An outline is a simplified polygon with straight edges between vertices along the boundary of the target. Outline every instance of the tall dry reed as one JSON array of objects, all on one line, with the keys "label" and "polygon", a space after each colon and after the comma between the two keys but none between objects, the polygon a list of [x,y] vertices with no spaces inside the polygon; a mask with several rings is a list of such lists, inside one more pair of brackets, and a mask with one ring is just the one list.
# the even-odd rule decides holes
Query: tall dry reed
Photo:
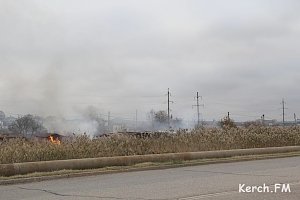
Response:
[{"label": "tall dry reed", "polygon": [[154,134],[143,137],[139,137],[124,135],[115,135],[92,140],[83,136],[76,137],[69,140],[63,141],[61,145],[55,145],[46,140],[42,141],[19,139],[11,139],[0,143],[0,164],[9,163],[37,161],[84,158],[101,157],[114,156],[152,154],[180,152],[219,150],[231,149],[269,147],[282,146],[300,145],[300,127],[249,127],[247,128],[235,128],[225,129],[213,128],[199,129],[189,132],[179,131],[175,134],[161,133],[163,134]]}]

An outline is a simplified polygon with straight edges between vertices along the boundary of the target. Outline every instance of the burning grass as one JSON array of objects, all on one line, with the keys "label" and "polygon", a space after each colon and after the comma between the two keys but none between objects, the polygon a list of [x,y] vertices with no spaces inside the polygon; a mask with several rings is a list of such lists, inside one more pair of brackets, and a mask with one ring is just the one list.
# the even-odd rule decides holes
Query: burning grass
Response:
[{"label": "burning grass", "polygon": [[152,154],[197,151],[222,150],[229,149],[252,148],[267,147],[300,145],[300,127],[250,127],[248,128],[242,128],[220,129],[215,128],[209,129],[199,129],[190,133],[182,132],[175,134],[163,134],[159,135],[155,134],[144,137],[138,137],[122,135],[115,135],[92,140],[84,136],[79,136],[61,143],[61,145],[56,145],[46,140],[42,141],[18,139],[14,139],[3,141],[0,145],[0,164],[8,163],[53,160],[97,157],[116,156]]}]

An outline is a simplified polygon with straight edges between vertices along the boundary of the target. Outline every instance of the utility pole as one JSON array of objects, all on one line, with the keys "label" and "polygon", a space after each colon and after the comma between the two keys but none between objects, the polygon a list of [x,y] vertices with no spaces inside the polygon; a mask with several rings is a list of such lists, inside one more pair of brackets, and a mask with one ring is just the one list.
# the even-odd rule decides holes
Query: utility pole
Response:
[{"label": "utility pole", "polygon": [[153,108],[150,112],[151,122],[152,127],[152,131],[154,131],[154,116],[155,114]]},{"label": "utility pole", "polygon": [[170,97],[171,93],[170,95],[170,90],[168,87],[168,128],[170,128]]},{"label": "utility pole", "polygon": [[110,112],[108,112],[108,117],[107,122],[108,120],[107,126],[107,130],[109,134],[110,128]]},{"label": "utility pole", "polygon": [[195,106],[197,107],[197,125],[199,128],[200,124],[200,111],[199,107],[201,106],[204,107],[204,104],[201,104],[200,106],[199,102],[199,98],[201,98],[202,101],[202,96],[199,96],[199,92],[197,92],[196,101],[197,99],[197,104],[192,106],[192,107]]},{"label": "utility pole", "polygon": [[168,89],[168,95],[167,93],[168,99],[168,126],[170,129],[170,103],[173,103],[173,101],[170,101],[170,98],[171,94],[169,88]]},{"label": "utility pole", "polygon": [[265,121],[265,116],[264,113],[261,117],[262,123],[263,126]]},{"label": "utility pole", "polygon": [[137,127],[138,119],[138,110],[136,109],[135,123],[135,131],[137,131]]},{"label": "utility pole", "polygon": [[285,107],[286,102],[284,101],[284,97],[282,100],[282,104],[281,102],[282,106],[282,115],[283,127],[285,124],[285,109],[288,109],[286,108]]},{"label": "utility pole", "polygon": [[170,92],[168,87],[168,95],[167,93],[168,97],[168,112],[167,110],[168,114],[168,126],[170,126]]}]

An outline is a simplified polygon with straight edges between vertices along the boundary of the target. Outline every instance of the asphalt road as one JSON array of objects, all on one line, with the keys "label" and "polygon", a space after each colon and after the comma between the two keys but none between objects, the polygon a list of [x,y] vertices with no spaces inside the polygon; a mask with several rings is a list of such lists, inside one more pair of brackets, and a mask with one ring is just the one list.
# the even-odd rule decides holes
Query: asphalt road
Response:
[{"label": "asphalt road", "polygon": [[[120,200],[127,199],[131,200],[166,199],[190,200],[199,199],[242,199],[281,200],[283,199],[300,200],[300,157],[291,157],[287,158],[229,163],[204,165],[200,166],[187,167],[159,170],[133,172],[86,177],[63,179],[18,185],[0,186],[0,200],[54,200],[67,199],[84,200],[89,199]],[[252,193],[239,193],[239,184],[246,184],[241,189],[245,191],[247,186],[261,186],[265,183],[269,188],[270,193],[263,193],[256,192]],[[275,184],[290,184],[290,192],[281,192],[280,186],[276,193],[270,191],[275,191]]]}]

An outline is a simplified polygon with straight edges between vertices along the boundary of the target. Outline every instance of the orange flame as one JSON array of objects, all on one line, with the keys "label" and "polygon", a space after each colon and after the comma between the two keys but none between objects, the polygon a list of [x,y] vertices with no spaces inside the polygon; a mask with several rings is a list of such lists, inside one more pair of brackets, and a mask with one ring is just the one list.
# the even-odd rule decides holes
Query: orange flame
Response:
[{"label": "orange flame", "polygon": [[61,142],[58,138],[58,137],[55,138],[51,135],[48,137],[51,143],[60,145],[61,143]]}]

